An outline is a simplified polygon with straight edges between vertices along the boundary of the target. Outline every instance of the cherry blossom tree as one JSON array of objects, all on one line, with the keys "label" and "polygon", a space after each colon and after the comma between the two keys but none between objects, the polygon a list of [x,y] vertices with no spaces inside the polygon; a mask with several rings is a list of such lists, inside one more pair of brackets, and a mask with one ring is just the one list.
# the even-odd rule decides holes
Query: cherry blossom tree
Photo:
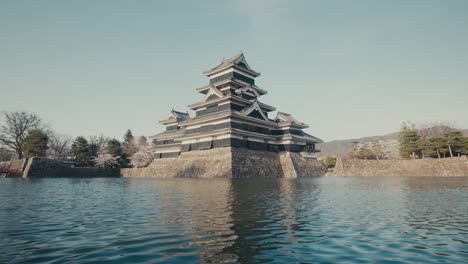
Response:
[{"label": "cherry blossom tree", "polygon": [[138,148],[143,148],[148,146],[147,138],[144,136],[140,136],[138,139]]},{"label": "cherry blossom tree", "polygon": [[137,152],[138,151],[138,147],[136,143],[134,138],[132,137],[128,139],[128,143],[126,143],[125,148],[125,152],[130,156]]},{"label": "cherry blossom tree", "polygon": [[135,153],[131,156],[131,165],[138,168],[145,167],[149,165],[154,158],[151,148],[146,146],[147,147],[140,147],[140,149]]},{"label": "cherry blossom tree", "polygon": [[100,152],[93,160],[96,166],[96,167],[103,168],[114,168],[118,166],[119,164],[119,162],[120,156],[113,156],[110,154]]}]

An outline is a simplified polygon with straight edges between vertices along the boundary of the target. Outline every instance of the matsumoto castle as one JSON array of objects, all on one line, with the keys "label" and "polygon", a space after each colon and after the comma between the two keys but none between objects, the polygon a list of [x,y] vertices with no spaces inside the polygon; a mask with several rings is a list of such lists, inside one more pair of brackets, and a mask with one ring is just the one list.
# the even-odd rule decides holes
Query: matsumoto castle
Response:
[{"label": "matsumoto castle", "polygon": [[209,78],[209,84],[195,90],[204,95],[200,102],[187,106],[196,113],[191,117],[188,113],[172,110],[169,117],[159,122],[166,126],[166,131],[151,137],[155,151],[155,158],[177,157],[183,152],[199,150],[205,150],[223,147],[231,147],[274,152],[299,152],[305,157],[313,157],[314,152],[318,152],[315,146],[321,140],[302,131],[309,126],[297,120],[290,114],[278,111],[275,118],[270,118],[268,113],[277,110],[273,106],[260,102],[260,96],[267,94],[266,90],[259,87],[255,84],[255,80],[260,74],[249,66],[242,53],[231,58],[225,59],[216,67],[203,73]]}]

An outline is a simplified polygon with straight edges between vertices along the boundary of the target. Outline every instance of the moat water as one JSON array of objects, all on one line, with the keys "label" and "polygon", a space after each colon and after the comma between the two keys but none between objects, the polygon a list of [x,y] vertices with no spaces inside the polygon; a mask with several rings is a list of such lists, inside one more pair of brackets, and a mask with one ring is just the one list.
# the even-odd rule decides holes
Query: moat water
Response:
[{"label": "moat water", "polygon": [[211,179],[132,179],[114,178],[80,179],[0,179],[0,263],[209,263],[232,262],[246,263],[259,262],[292,263],[461,263],[468,261],[468,178],[345,178],[323,177],[310,179],[241,180]]}]

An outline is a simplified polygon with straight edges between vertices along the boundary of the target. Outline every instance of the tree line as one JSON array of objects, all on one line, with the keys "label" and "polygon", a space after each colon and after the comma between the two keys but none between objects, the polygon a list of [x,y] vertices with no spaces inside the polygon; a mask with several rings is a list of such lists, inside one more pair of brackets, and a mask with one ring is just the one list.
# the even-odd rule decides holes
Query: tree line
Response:
[{"label": "tree line", "polygon": [[468,155],[468,138],[459,130],[448,124],[442,123],[436,123],[417,126],[409,121],[402,124],[401,129],[398,135],[398,140],[376,140],[369,142],[362,142],[354,141],[352,144],[352,150],[347,154],[347,158],[356,159],[374,160],[398,158],[409,159],[432,158],[439,158],[456,157],[464,155]]},{"label": "tree line", "polygon": [[125,167],[139,167],[146,166],[153,158],[146,137],[142,136],[135,138],[130,129],[124,134],[122,141],[105,137],[104,135],[92,136],[87,139],[83,136],[79,136],[73,139],[69,136],[56,133],[46,125],[38,115],[34,113],[22,112],[2,112],[4,123],[0,128],[0,161],[13,159],[13,154],[15,159],[21,159],[24,157],[41,157],[64,160],[72,160],[76,166],[83,167],[93,166],[106,168]]},{"label": "tree line", "polygon": [[352,151],[349,156],[354,159],[377,160],[384,159],[388,156],[384,148],[380,142],[380,141],[376,139],[371,142],[359,143],[361,142],[355,141],[354,140],[352,147]]},{"label": "tree line", "polygon": [[438,158],[455,157],[463,155],[468,155],[468,137],[466,137],[458,130],[449,125],[439,124],[417,128],[414,124],[407,122],[409,123],[403,123],[402,126],[399,137],[400,145],[400,153],[401,157],[406,159],[429,158]]}]

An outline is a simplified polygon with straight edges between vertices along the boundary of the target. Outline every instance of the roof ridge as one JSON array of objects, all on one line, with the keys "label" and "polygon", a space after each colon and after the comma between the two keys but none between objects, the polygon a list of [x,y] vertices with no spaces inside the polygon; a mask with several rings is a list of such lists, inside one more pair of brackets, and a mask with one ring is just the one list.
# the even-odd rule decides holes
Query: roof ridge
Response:
[{"label": "roof ridge", "polygon": [[269,119],[263,112],[260,107],[258,99],[255,99],[250,105],[239,112],[240,113],[243,115],[247,116],[248,115],[255,110],[257,110],[263,118],[265,120],[269,120]]},{"label": "roof ridge", "polygon": [[172,112],[176,113],[174,114],[183,115],[187,115],[188,117],[189,113],[187,112],[183,112],[172,109],[171,113]]},{"label": "roof ridge", "polygon": [[239,59],[244,56],[243,52],[239,52],[241,53],[235,55],[235,56],[230,57],[226,59],[223,58],[223,61],[234,61]]},{"label": "roof ridge", "polygon": [[[259,76],[260,74],[248,66],[248,64],[245,58],[245,56],[243,52],[240,53],[232,57],[225,59],[224,57],[220,64],[213,68],[207,71],[204,71],[204,74],[209,75],[217,70],[223,69],[227,67],[235,67],[233,66],[239,67],[243,70],[251,74],[255,77]],[[245,65],[244,66],[240,66],[236,64],[240,62],[241,62]]]}]

